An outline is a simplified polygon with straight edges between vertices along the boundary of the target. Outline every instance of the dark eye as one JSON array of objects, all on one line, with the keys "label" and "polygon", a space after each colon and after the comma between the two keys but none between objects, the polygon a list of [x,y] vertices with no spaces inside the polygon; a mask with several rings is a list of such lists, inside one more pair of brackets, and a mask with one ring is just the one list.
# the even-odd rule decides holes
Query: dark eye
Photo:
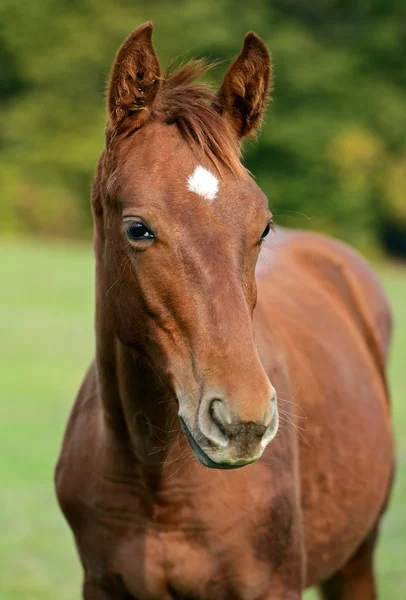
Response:
[{"label": "dark eye", "polygon": [[131,240],[135,241],[144,240],[153,240],[155,237],[154,233],[142,222],[133,220],[131,221],[126,221],[125,225],[127,237]]},{"label": "dark eye", "polygon": [[262,242],[269,233],[271,229],[274,231],[274,226],[273,221],[270,221],[263,232],[260,239],[260,242]]}]

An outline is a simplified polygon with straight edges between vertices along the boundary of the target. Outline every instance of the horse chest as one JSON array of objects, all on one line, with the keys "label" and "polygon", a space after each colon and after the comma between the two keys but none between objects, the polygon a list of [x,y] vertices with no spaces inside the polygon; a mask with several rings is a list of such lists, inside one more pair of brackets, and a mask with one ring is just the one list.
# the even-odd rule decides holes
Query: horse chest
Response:
[{"label": "horse chest", "polygon": [[198,528],[181,531],[149,531],[140,536],[122,541],[115,557],[117,567],[129,593],[136,598],[149,599],[160,598],[164,600],[185,599],[208,600],[214,598],[221,600],[258,600],[263,598],[269,588],[270,580],[270,566],[268,562],[259,558],[252,545],[252,540],[235,532],[204,532]]}]

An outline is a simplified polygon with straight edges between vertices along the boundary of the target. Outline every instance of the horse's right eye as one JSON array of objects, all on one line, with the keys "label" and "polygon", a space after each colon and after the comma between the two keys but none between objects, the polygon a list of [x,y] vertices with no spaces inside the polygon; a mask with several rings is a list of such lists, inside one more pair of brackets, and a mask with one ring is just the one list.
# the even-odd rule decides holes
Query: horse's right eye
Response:
[{"label": "horse's right eye", "polygon": [[155,235],[143,222],[136,220],[129,220],[125,222],[125,227],[127,236],[130,240],[135,241],[140,241],[151,240],[155,239]]}]

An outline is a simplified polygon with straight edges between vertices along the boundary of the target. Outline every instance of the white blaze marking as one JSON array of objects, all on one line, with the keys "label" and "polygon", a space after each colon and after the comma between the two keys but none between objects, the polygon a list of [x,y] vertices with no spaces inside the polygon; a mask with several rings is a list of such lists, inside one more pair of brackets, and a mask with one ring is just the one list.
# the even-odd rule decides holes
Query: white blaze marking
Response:
[{"label": "white blaze marking", "polygon": [[219,180],[209,171],[200,165],[195,168],[193,173],[188,178],[188,190],[193,192],[211,201],[216,198],[219,186]]}]

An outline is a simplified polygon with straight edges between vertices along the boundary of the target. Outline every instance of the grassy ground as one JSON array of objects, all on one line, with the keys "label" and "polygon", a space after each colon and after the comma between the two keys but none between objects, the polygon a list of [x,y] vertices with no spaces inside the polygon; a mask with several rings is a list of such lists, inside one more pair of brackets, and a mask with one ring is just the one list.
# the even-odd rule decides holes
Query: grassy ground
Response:
[{"label": "grassy ground", "polygon": [[[78,600],[81,576],[71,537],[57,507],[52,486],[53,469],[69,410],[87,364],[93,352],[93,261],[89,247],[38,244],[21,241],[0,243],[0,480],[0,600]],[[390,372],[397,434],[398,470],[395,490],[390,510],[385,519],[377,560],[381,598],[385,600],[404,600],[406,596],[406,373],[404,356],[406,351],[406,271],[396,267],[384,267],[379,271],[394,308],[396,324]],[[311,591],[306,599],[314,598]]]}]

